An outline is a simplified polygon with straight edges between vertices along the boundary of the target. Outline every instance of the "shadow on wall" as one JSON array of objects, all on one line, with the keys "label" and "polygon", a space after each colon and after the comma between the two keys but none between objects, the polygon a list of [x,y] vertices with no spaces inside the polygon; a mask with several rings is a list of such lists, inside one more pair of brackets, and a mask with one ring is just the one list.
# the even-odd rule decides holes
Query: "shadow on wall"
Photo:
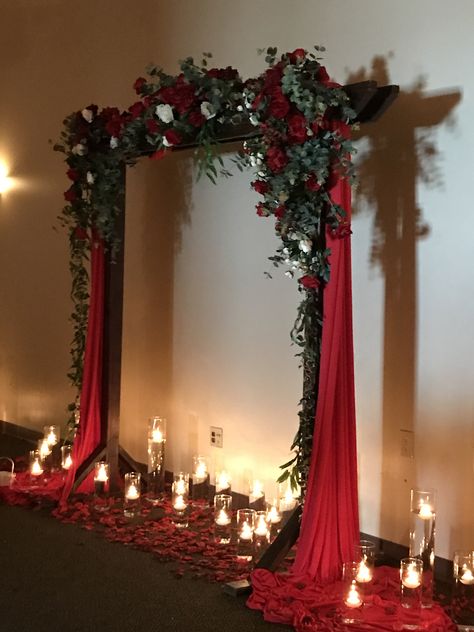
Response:
[{"label": "shadow on wall", "polygon": [[[393,532],[397,525],[406,524],[410,488],[417,485],[415,466],[411,445],[414,439],[415,421],[417,362],[417,240],[429,237],[429,225],[423,217],[423,210],[417,204],[417,183],[422,182],[436,187],[441,184],[441,174],[438,166],[440,155],[434,140],[434,129],[445,121],[462,97],[459,91],[442,94],[426,94],[424,79],[418,79],[411,89],[401,91],[396,101],[378,122],[367,125],[355,136],[366,150],[358,160],[359,187],[355,202],[366,201],[374,214],[371,253],[371,265],[380,267],[385,281],[383,335],[382,476],[380,530],[384,537],[407,542],[408,532]],[[348,77],[347,83],[369,80],[374,80],[383,86],[391,83],[385,57],[377,56],[373,60],[370,72],[363,68]]]}]

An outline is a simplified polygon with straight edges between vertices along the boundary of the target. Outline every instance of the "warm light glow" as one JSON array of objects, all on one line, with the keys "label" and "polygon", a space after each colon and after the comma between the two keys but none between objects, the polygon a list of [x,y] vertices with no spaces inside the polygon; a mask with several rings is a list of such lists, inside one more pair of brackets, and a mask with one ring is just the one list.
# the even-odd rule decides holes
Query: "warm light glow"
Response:
[{"label": "warm light glow", "polygon": [[63,469],[68,470],[70,469],[73,463],[72,458],[70,455],[67,455],[62,465]]},{"label": "warm light glow", "polygon": [[245,521],[242,525],[241,530],[239,534],[239,538],[242,540],[252,540],[253,536],[253,531],[249,524]]},{"label": "warm light glow", "polygon": [[474,585],[474,575],[471,569],[467,568],[465,564],[462,569],[462,574],[460,578],[459,579],[462,584],[467,585]]},{"label": "warm light glow", "polygon": [[187,490],[186,480],[182,479],[178,479],[180,480],[175,481],[174,489],[175,493],[182,496],[182,495],[186,494]]},{"label": "warm light glow", "polygon": [[289,484],[285,492],[284,496],[280,500],[280,511],[288,511],[293,510],[296,504],[296,500],[293,495],[293,493]]},{"label": "warm light glow", "polygon": [[152,430],[152,442],[155,443],[163,443],[163,435],[162,431],[158,428]]},{"label": "warm light glow", "polygon": [[269,535],[269,531],[267,523],[264,515],[260,515],[258,518],[257,524],[255,529],[255,533],[257,536],[264,537],[268,537]]},{"label": "warm light glow", "polygon": [[347,596],[345,600],[345,605],[350,608],[358,608],[362,605],[362,601],[357,588],[355,580],[352,583]]},{"label": "warm light glow", "polygon": [[222,526],[227,526],[231,523],[231,519],[227,512],[223,509],[220,509],[219,513],[216,518],[215,521],[217,525]]},{"label": "warm light glow", "polygon": [[367,583],[371,581],[373,577],[372,569],[368,566],[366,562],[367,558],[365,555],[364,558],[360,563],[356,577],[357,582],[362,583]]},{"label": "warm light glow", "polygon": [[281,515],[278,510],[276,506],[277,505],[272,505],[268,512],[267,517],[267,518],[272,524],[276,524],[280,522],[281,520]]},{"label": "warm light glow", "polygon": [[221,471],[218,476],[217,478],[216,485],[216,492],[220,492],[229,488],[231,483],[231,479],[229,474],[225,471]]},{"label": "warm light glow", "polygon": [[407,572],[402,575],[402,583],[406,588],[415,589],[419,587],[421,583],[421,574],[413,565],[407,568]]},{"label": "warm light glow", "polygon": [[178,495],[176,498],[173,506],[176,511],[181,512],[185,510],[187,506],[187,505],[184,499],[183,495]]},{"label": "warm light glow", "polygon": [[0,162],[0,194],[4,193],[11,188],[12,180],[9,176],[9,170],[7,166],[4,162]]},{"label": "warm light glow", "polygon": [[136,486],[132,483],[128,488],[126,492],[126,499],[129,500],[136,500],[140,497],[140,493]]},{"label": "warm light glow", "polygon": [[207,477],[207,470],[206,463],[200,461],[197,465],[195,470],[194,477],[195,482],[198,483],[203,482]]},{"label": "warm light glow", "polygon": [[252,486],[250,492],[250,498],[254,501],[259,499],[263,497],[264,496],[264,492],[263,485],[259,480],[255,480],[254,482],[253,480]]},{"label": "warm light glow", "polygon": [[44,459],[51,453],[50,446],[47,439],[43,439],[40,444],[39,450],[40,452],[40,456],[42,460]]},{"label": "warm light glow", "polygon": [[48,434],[46,438],[47,443],[49,446],[53,446],[57,444],[58,440],[58,438],[54,430],[52,429],[51,429]]},{"label": "warm light glow", "polygon": [[99,468],[95,478],[96,481],[100,482],[104,482],[104,483],[108,481],[108,476],[106,467],[104,463],[99,464]]},{"label": "warm light glow", "polygon": [[31,474],[34,476],[38,476],[42,474],[43,473],[43,469],[42,469],[40,464],[38,460],[36,458],[35,460],[32,464],[31,469]]},{"label": "warm light glow", "polygon": [[427,503],[422,502],[419,512],[418,516],[424,520],[432,519],[434,515],[431,505]]}]

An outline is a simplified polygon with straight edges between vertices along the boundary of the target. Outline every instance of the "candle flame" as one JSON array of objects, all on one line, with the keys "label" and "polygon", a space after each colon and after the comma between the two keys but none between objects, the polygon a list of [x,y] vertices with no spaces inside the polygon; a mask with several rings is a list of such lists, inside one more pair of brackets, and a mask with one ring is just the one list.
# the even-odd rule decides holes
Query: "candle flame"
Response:
[{"label": "candle flame", "polygon": [[63,465],[63,469],[68,470],[71,468],[73,462],[71,456],[69,455],[67,455],[64,461]]},{"label": "candle flame", "polygon": [[41,475],[43,472],[43,470],[38,460],[39,459],[35,459],[31,467],[31,474],[35,476]]},{"label": "candle flame", "polygon": [[353,580],[350,587],[349,592],[345,600],[346,606],[353,608],[357,608],[362,605],[362,601],[360,597],[359,592],[357,588],[355,580]]},{"label": "candle flame", "polygon": [[157,428],[152,430],[152,442],[157,443],[163,443],[163,434],[161,430],[162,429]]},{"label": "candle flame", "polygon": [[105,464],[101,463],[98,470],[95,480],[99,482],[106,482],[108,481],[108,477],[107,470]]}]

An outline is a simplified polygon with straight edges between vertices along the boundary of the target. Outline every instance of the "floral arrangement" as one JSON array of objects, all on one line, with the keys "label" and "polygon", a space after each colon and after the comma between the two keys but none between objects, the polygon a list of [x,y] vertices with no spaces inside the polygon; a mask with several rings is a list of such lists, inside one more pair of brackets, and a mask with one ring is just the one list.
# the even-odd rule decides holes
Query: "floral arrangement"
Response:
[{"label": "floral arrangement", "polygon": [[[339,179],[352,175],[351,151],[348,123],[355,117],[344,89],[331,82],[317,55],[325,49],[316,46],[313,54],[300,48],[277,59],[277,49],[266,49],[267,70],[257,78],[243,81],[234,68],[208,68],[209,53],[205,54],[199,66],[190,57],[181,62],[179,76],[171,76],[154,66],[148,67],[148,78],[139,77],[133,85],[139,99],[124,112],[108,107],[101,109],[93,104],[71,115],[65,121],[60,143],[54,148],[66,154],[70,186],[65,193],[66,205],[59,219],[69,232],[71,260],[74,336],[72,346],[72,366],[69,376],[80,393],[88,307],[88,285],[87,262],[91,242],[100,237],[114,255],[119,245],[115,228],[124,186],[123,169],[147,154],[152,159],[162,159],[174,148],[191,144],[197,147],[198,178],[204,174],[215,184],[218,175],[231,175],[214,150],[225,128],[250,121],[256,130],[235,160],[239,170],[250,166],[258,172],[252,186],[263,199],[257,205],[257,215],[264,217],[274,216],[276,232],[281,242],[275,254],[270,258],[275,266],[285,265],[287,277],[298,275],[299,288],[303,295],[291,338],[300,348],[304,374],[303,396],[300,403],[300,425],[291,449],[295,451],[295,457],[283,466],[282,481],[289,477],[293,486],[304,486],[309,466],[316,402],[322,319],[322,288],[329,279],[328,251],[325,245],[326,226],[334,230],[346,230],[343,210],[331,201],[330,191]],[[71,423],[75,423],[75,404],[71,404]]]}]

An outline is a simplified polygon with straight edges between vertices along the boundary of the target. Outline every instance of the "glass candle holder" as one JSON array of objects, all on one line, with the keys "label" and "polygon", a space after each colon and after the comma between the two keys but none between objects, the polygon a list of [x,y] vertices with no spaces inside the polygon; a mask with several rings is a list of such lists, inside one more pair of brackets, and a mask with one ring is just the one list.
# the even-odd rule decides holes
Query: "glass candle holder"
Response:
[{"label": "glass candle holder", "polygon": [[214,535],[215,541],[222,544],[226,544],[230,543],[231,537],[232,507],[232,499],[231,495],[225,494],[216,494],[214,497]]},{"label": "glass candle holder", "polygon": [[263,511],[265,508],[265,497],[264,488],[262,482],[258,480],[252,480],[249,484],[249,506],[253,509],[259,511]]},{"label": "glass candle holder", "polygon": [[455,622],[459,625],[470,626],[474,626],[474,551],[456,551],[454,555],[454,582],[452,604],[452,611]]},{"label": "glass candle holder", "polygon": [[51,447],[56,445],[59,443],[60,435],[60,430],[59,426],[53,425],[48,425],[43,427],[44,435],[45,440],[46,438],[47,444]]},{"label": "glass candle holder", "polygon": [[416,557],[423,561],[422,607],[431,607],[433,603],[433,586],[435,551],[435,518],[436,514],[435,491],[431,489],[424,490],[416,489],[411,489],[410,520],[410,530],[409,537],[410,541],[409,552],[410,557]]},{"label": "glass candle holder", "polygon": [[356,578],[359,568],[359,562],[353,561],[343,563],[343,598],[344,606],[342,610],[342,621],[344,624],[351,625],[361,622],[361,609],[363,605],[363,596],[361,588],[357,583]]},{"label": "glass candle holder", "polygon": [[109,464],[104,461],[95,462],[94,469],[94,488],[95,496],[94,509],[97,511],[106,511],[108,508],[106,497],[109,491]]},{"label": "glass candle holder", "polygon": [[209,465],[206,457],[197,454],[193,459],[192,486],[192,496],[193,500],[209,499]]},{"label": "glass candle holder", "polygon": [[125,474],[124,479],[124,515],[129,518],[132,518],[139,513],[140,509],[141,483],[141,474],[138,472],[130,472]]},{"label": "glass candle holder", "polygon": [[44,435],[44,440],[48,446],[51,453],[47,455],[48,459],[48,467],[53,471],[59,469],[61,459],[60,442],[60,427],[56,425],[48,425],[43,427]]},{"label": "glass candle holder", "polygon": [[238,550],[237,554],[238,558],[250,561],[252,560],[254,552],[254,533],[256,512],[252,509],[239,509],[237,512],[237,536]]},{"label": "glass candle holder", "polygon": [[39,450],[30,450],[29,467],[29,471],[32,482],[37,482],[44,471],[43,468],[41,456]]},{"label": "glass candle holder", "polygon": [[289,482],[279,484],[279,511],[282,513],[293,511],[296,507],[298,503],[298,501],[294,494]]},{"label": "glass candle holder", "polygon": [[71,467],[73,463],[72,456],[72,444],[66,444],[61,447],[61,466],[64,471],[68,471]]},{"label": "glass candle holder", "polygon": [[164,491],[164,464],[166,436],[166,418],[155,416],[148,420],[148,446],[147,450],[148,458],[148,492],[147,499],[154,504],[158,504],[161,493]]},{"label": "glass candle holder", "polygon": [[357,572],[355,578],[356,582],[361,585],[368,584],[373,580],[375,565],[375,546],[373,542],[366,540],[362,540],[355,548],[355,557],[354,561],[358,563]]},{"label": "glass candle holder", "polygon": [[268,513],[264,510],[260,510],[255,513],[254,543],[257,555],[261,555],[267,547],[270,542],[271,530],[271,525],[268,521]]},{"label": "glass candle holder", "polygon": [[215,476],[215,494],[231,494],[231,477],[229,473],[224,470],[216,471]]},{"label": "glass candle holder", "polygon": [[38,449],[42,462],[45,463],[50,455],[51,455],[51,447],[46,438],[43,438],[38,440]]},{"label": "glass candle holder", "polygon": [[272,502],[267,508],[267,517],[268,521],[273,527],[281,522],[282,517],[280,512],[278,508],[278,500],[274,498]]},{"label": "glass candle holder", "polygon": [[173,519],[174,523],[179,527],[188,527],[187,513],[189,493],[189,474],[180,472],[175,474],[172,486],[172,495],[171,500],[174,514]]},{"label": "glass candle holder", "polygon": [[[401,560],[400,567],[401,593],[401,604],[403,608],[409,608],[412,614],[417,614],[417,611],[421,609],[422,601],[423,565],[422,559],[409,557]],[[418,624],[415,619],[412,623],[403,625],[404,629],[418,629]]]}]

